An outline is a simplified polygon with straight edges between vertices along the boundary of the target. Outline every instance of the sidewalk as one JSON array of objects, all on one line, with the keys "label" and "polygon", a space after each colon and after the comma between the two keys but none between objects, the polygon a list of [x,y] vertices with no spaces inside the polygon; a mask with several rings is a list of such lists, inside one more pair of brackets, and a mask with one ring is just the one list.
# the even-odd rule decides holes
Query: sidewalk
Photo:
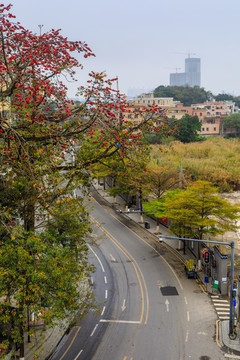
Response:
[{"label": "sidewalk", "polygon": [[[150,233],[158,238],[162,235],[172,235],[168,229],[168,228],[163,225],[159,225],[159,229],[157,229],[157,223],[154,219],[149,216],[144,215],[144,219],[142,219],[140,213],[136,213],[132,212],[133,209],[126,211],[125,202],[120,196],[114,198],[104,191],[102,186],[96,186],[96,190],[98,194],[102,196],[108,204],[109,203],[116,211],[122,212],[123,216],[126,216],[133,221]],[[216,341],[220,347],[226,347],[232,350],[237,354],[235,358],[240,360],[240,329],[237,329],[238,336],[237,336],[236,340],[231,340],[229,337],[229,320],[218,320],[217,323],[216,335],[217,335]],[[190,250],[186,248],[186,252],[187,253],[183,254],[183,249],[179,250],[179,241],[174,239],[170,239],[162,238],[164,243],[168,246],[171,247],[182,260],[184,262],[189,259],[194,257]],[[198,272],[198,277],[199,285],[204,292],[209,295],[219,295],[219,298],[227,299],[229,300],[226,296],[222,297],[218,290],[214,289],[212,282],[210,277],[209,279],[209,283],[204,283],[205,275],[202,271]],[[146,228],[146,223],[149,225]],[[232,358],[234,359],[234,355]]]}]

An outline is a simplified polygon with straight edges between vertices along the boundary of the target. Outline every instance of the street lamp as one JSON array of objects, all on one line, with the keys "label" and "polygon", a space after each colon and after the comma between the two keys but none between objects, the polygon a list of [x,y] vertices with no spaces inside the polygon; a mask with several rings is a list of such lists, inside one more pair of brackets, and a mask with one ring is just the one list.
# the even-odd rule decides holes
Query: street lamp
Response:
[{"label": "street lamp", "polygon": [[[229,338],[231,334],[232,334],[234,326],[233,311],[233,307],[234,287],[234,241],[228,242],[221,242],[208,240],[204,240],[205,243],[209,243],[222,245],[226,245],[231,247],[231,267],[230,286],[230,306],[229,325]],[[175,239],[189,241],[199,242],[203,242],[203,240],[195,239],[183,238],[166,235],[162,235],[158,236],[160,242],[164,241],[161,239],[165,238],[170,239]]]}]

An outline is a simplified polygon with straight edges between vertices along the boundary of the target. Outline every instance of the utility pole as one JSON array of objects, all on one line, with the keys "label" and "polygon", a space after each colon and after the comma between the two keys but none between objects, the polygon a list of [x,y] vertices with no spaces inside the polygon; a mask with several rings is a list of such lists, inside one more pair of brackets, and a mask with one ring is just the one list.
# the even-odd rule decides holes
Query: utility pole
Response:
[{"label": "utility pole", "polygon": [[117,92],[118,109],[118,121],[120,129],[121,129],[122,125],[122,115],[120,107],[120,103],[119,88],[119,82],[118,75],[116,78]]},{"label": "utility pole", "polygon": [[38,25],[40,30],[40,37],[41,35],[41,30],[44,25]]},{"label": "utility pole", "polygon": [[183,189],[183,175],[182,166],[183,165],[179,164],[179,188],[182,189]]}]

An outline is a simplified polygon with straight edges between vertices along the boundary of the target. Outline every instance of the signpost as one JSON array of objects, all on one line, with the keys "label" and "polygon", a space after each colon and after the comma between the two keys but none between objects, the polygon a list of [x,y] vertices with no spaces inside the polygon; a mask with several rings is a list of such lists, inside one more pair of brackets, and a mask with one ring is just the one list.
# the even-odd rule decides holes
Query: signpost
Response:
[{"label": "signpost", "polygon": [[217,290],[218,289],[219,281],[218,280],[214,280],[213,288]]}]

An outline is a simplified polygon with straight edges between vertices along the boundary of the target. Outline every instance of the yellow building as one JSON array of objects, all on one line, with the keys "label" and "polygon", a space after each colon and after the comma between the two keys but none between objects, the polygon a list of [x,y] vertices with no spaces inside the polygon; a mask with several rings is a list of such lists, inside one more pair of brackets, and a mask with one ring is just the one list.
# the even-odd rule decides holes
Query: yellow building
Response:
[{"label": "yellow building", "polygon": [[179,102],[180,101],[174,101],[174,99],[173,98],[161,97],[154,97],[154,94],[152,93],[148,94],[143,94],[136,98],[131,99],[130,102],[134,103],[134,105],[147,106],[145,107],[154,105],[162,107],[172,107],[176,106]]}]

